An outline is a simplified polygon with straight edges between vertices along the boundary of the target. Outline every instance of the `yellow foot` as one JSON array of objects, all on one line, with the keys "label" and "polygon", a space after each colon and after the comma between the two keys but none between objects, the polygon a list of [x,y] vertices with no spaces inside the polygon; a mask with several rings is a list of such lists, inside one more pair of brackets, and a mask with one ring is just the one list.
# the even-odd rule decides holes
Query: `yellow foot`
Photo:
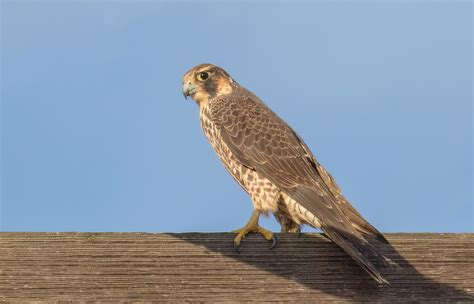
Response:
[{"label": "yellow foot", "polygon": [[237,234],[234,240],[234,247],[238,254],[239,252],[240,254],[239,248],[241,241],[245,238],[247,234],[251,233],[258,233],[262,235],[266,240],[272,241],[272,244],[270,248],[271,250],[276,244],[276,238],[272,232],[259,226],[258,224],[255,224],[251,225],[247,225],[240,229],[238,229],[231,232]]},{"label": "yellow foot", "polygon": [[297,238],[299,238],[301,235],[301,229],[300,227],[297,227],[290,229],[286,232],[293,233],[295,233]]}]

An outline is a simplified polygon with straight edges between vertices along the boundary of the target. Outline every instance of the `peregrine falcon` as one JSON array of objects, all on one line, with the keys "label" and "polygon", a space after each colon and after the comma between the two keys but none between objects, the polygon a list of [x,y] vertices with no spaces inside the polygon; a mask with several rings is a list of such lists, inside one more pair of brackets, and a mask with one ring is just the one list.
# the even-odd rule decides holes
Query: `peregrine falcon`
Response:
[{"label": "peregrine falcon", "polygon": [[282,232],[293,232],[299,235],[301,225],[306,224],[322,230],[326,236],[337,244],[380,284],[389,284],[371,261],[385,262],[385,258],[370,242],[375,241],[387,242],[383,235],[363,218],[342,194],[334,179],[318,162],[304,141],[292,128],[251,92],[236,82],[223,68],[210,64],[199,64],[187,72],[182,79],[184,97],[191,96],[199,106],[201,125],[207,138],[225,167],[251,198],[254,210],[248,223],[240,229],[233,231],[236,235],[234,245],[237,251],[241,241],[249,232],[260,233],[265,239],[273,241],[273,247],[276,239],[271,232],[259,226],[258,221],[261,214],[273,213],[280,225]]}]

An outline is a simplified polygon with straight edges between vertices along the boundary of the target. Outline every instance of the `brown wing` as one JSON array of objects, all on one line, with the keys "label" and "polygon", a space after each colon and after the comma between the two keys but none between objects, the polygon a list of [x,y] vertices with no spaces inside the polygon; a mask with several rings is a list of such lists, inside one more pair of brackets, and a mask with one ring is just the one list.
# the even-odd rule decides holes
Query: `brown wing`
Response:
[{"label": "brown wing", "polygon": [[362,216],[351,204],[343,195],[339,187],[334,179],[319,162],[315,159],[310,150],[303,140],[295,133],[295,136],[297,136],[302,146],[308,155],[311,155],[311,161],[316,170],[321,178],[328,187],[332,194],[337,198],[337,202],[339,206],[343,212],[350,220],[352,225],[358,232],[362,233],[367,236],[375,238],[381,242],[388,243],[386,239],[378,230],[365,220]]},{"label": "brown wing", "polygon": [[333,183],[326,183],[318,171],[318,165],[310,151],[291,128],[256,97],[248,91],[241,89],[231,95],[225,96],[213,101],[209,104],[210,118],[219,129],[222,140],[243,165],[257,171],[271,181],[306,209],[315,215],[321,223],[324,232],[353,258],[375,279],[380,283],[388,283],[367,257],[375,257],[383,260],[372,245],[354,228],[350,219],[343,211],[346,203],[353,209],[347,201],[341,203],[337,197],[338,187]]}]

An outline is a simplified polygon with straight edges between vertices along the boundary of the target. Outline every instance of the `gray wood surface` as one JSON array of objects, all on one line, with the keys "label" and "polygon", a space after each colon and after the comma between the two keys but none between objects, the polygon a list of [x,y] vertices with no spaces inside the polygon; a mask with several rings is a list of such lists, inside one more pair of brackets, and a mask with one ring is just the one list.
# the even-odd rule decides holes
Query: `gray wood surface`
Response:
[{"label": "gray wood surface", "polygon": [[304,234],[299,238],[289,234],[278,234],[278,245],[273,249],[268,251],[269,243],[259,236],[251,234],[243,243],[240,254],[235,253],[232,246],[233,235],[225,233],[152,234],[140,233],[14,233],[2,232],[0,236],[0,301],[29,300],[70,300],[113,301],[124,300],[147,301],[216,301],[227,302],[256,301],[260,302],[275,301],[319,302],[324,301],[383,301],[390,302],[425,301],[432,302],[459,301],[474,302],[474,234],[386,234],[392,246],[378,246],[395,264],[383,268],[383,272],[391,283],[389,287],[379,287],[347,256],[337,247],[319,234]]}]

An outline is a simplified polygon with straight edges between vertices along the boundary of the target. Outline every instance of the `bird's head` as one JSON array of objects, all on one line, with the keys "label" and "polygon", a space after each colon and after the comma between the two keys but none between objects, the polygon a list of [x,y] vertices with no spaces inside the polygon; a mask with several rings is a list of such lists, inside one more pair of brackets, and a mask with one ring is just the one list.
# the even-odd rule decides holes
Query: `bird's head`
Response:
[{"label": "bird's head", "polygon": [[183,77],[182,84],[183,82],[183,94],[186,99],[189,95],[198,103],[201,108],[204,105],[211,99],[218,96],[229,94],[238,85],[225,70],[217,66],[210,64],[200,64],[189,70]]}]

